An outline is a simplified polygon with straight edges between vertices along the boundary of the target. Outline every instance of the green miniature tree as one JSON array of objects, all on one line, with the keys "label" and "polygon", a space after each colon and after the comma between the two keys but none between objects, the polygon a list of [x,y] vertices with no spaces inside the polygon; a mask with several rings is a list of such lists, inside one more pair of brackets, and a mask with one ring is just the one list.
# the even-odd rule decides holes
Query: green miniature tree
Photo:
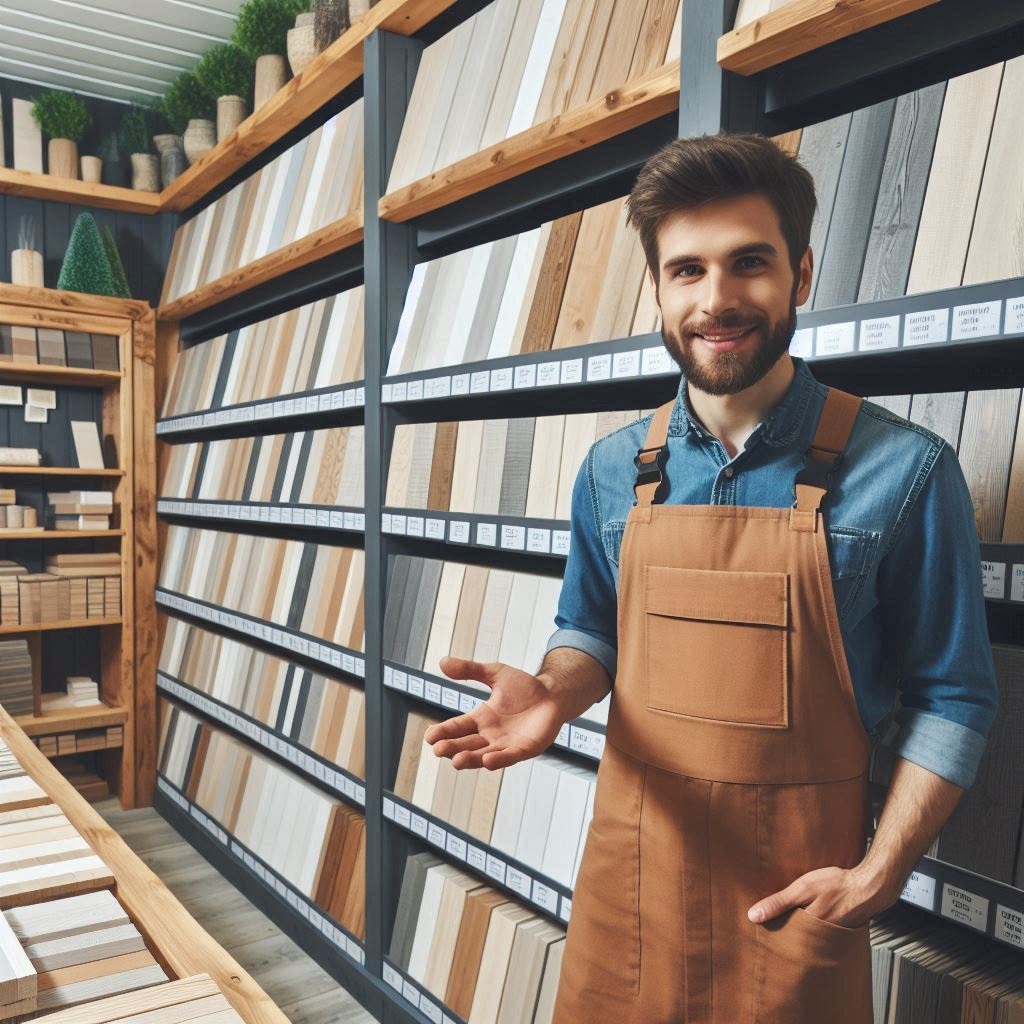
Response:
[{"label": "green miniature tree", "polygon": [[216,106],[216,96],[211,96],[193,72],[184,72],[176,78],[162,98],[161,109],[173,132],[179,135],[183,134],[191,119],[212,119]]},{"label": "green miniature tree", "polygon": [[238,96],[247,98],[254,73],[254,63],[247,53],[234,44],[226,43],[214,47],[204,55],[194,69],[194,74],[208,95],[217,98],[224,96]]},{"label": "green miniature tree", "polygon": [[60,272],[57,289],[115,297],[122,297],[115,274],[95,220],[90,213],[82,213],[76,220]]},{"label": "green miniature tree", "polygon": [[130,155],[136,153],[152,153],[152,136],[159,133],[165,128],[165,120],[161,112],[156,108],[132,104],[122,116],[117,132],[118,147],[124,153]]},{"label": "green miniature tree", "polygon": [[113,275],[118,297],[131,298],[131,293],[122,261],[112,232],[109,226],[105,225],[102,229],[102,241]]},{"label": "green miniature tree", "polygon": [[78,143],[82,140],[91,123],[91,117],[83,99],[69,92],[52,90],[40,94],[34,100],[32,106],[32,116],[44,134],[51,139],[66,139]]},{"label": "green miniature tree", "polygon": [[231,40],[254,60],[263,55],[287,55],[287,33],[294,25],[297,15],[308,11],[308,0],[248,0],[241,7]]}]

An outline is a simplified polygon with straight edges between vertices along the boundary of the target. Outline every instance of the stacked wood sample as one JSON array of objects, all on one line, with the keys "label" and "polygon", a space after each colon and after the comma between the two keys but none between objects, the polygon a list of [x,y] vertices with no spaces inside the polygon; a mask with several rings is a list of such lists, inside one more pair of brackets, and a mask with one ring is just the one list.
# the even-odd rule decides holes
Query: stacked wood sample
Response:
[{"label": "stacked wood sample", "polygon": [[32,739],[42,752],[50,757],[89,752],[120,747],[123,743],[123,726],[112,726],[104,728],[82,730],[75,732],[36,736]]},{"label": "stacked wood sample", "polygon": [[129,993],[96,1000],[67,1011],[58,1011],[47,1015],[47,1024],[139,1024],[144,1020],[153,1024],[160,1020],[179,1024],[243,1024],[243,1019],[232,1007],[215,982],[206,975],[197,975],[189,978],[157,984]]},{"label": "stacked wood sample", "polygon": [[185,499],[264,502],[279,504],[320,504],[362,507],[364,500],[364,427],[354,426],[293,433],[210,441],[175,445],[170,453],[160,492],[162,496]]},{"label": "stacked wood sample", "polygon": [[160,703],[160,773],[183,789],[184,794],[261,859],[296,890],[310,899],[359,939],[363,938],[365,919],[365,818],[360,814],[246,744],[163,699]]},{"label": "stacked wood sample", "polygon": [[514,900],[430,853],[419,853],[407,859],[390,942],[389,959],[462,1019],[471,1022],[506,1022],[510,1024],[551,1024],[566,931]]},{"label": "stacked wood sample", "polygon": [[38,980],[35,967],[26,955],[17,936],[4,917],[0,914],[0,1020],[7,1020],[18,1015],[32,1013],[38,1008]]},{"label": "stacked wood sample", "polygon": [[679,0],[641,0],[629,4],[597,3],[586,0],[496,0],[426,49],[421,59],[388,186],[390,192],[559,115],[634,80],[678,56],[680,39]]},{"label": "stacked wood sample", "polygon": [[159,671],[255,719],[293,742],[362,779],[365,772],[365,710],[363,690],[349,684],[300,667],[235,640],[212,633],[178,619],[168,620],[159,662]]},{"label": "stacked wood sample", "polygon": [[[384,660],[442,677],[439,658],[448,655],[484,662],[502,662],[534,673],[539,667],[554,626],[561,581],[555,578],[397,554],[393,560],[384,621]],[[606,720],[607,699],[591,709],[585,717],[598,721]],[[465,681],[464,685],[487,692],[484,685]]]},{"label": "stacked wood sample", "polygon": [[23,639],[0,640],[0,703],[11,716],[31,715],[34,709],[33,692],[33,669],[31,655],[27,641]]},{"label": "stacked wood sample", "polygon": [[588,451],[596,441],[640,418],[639,410],[527,418],[397,425],[391,454],[385,500],[385,506],[565,520],[570,519],[572,489]]},{"label": "stacked wood sample", "polygon": [[365,636],[363,582],[365,556],[363,550],[294,541],[172,526],[168,532],[159,585],[176,593],[239,612],[355,650],[363,650]]},{"label": "stacked wood sample", "polygon": [[361,211],[363,199],[363,101],[359,99],[178,228],[164,283],[161,305],[182,297],[338,220]]},{"label": "stacked wood sample", "polygon": [[414,712],[409,714],[394,786],[395,794],[465,833],[566,887],[574,886],[593,809],[596,772],[552,754],[542,755],[503,770],[455,769],[448,758],[438,758],[422,737],[434,720]]},{"label": "stacked wood sample", "polygon": [[332,297],[318,301],[182,350],[178,355],[164,397],[161,416],[167,417],[351,383],[363,378],[363,322],[365,289],[361,286]]},{"label": "stacked wood sample", "polygon": [[113,496],[110,491],[80,491],[47,493],[48,518],[53,529],[63,531],[100,530],[110,529],[112,516],[115,510]]},{"label": "stacked wood sample", "polygon": [[415,267],[387,370],[391,375],[532,352],[540,352],[653,332],[658,327],[659,313],[637,233],[625,223],[624,200],[615,200],[524,233],[474,247]]},{"label": "stacked wood sample", "polygon": [[48,365],[117,372],[119,368],[118,337],[104,334],[0,323],[0,362]]},{"label": "stacked wood sample", "polygon": [[121,613],[121,557],[119,553],[60,554],[48,556],[44,573],[29,573],[25,567],[9,562],[2,563],[0,574],[0,621],[5,625],[37,625],[89,619],[117,618]]},{"label": "stacked wood sample", "polygon": [[13,531],[22,532],[30,530],[40,531],[44,528],[39,525],[38,511],[34,506],[17,504],[15,489],[3,489],[0,493],[0,534],[7,531]]}]

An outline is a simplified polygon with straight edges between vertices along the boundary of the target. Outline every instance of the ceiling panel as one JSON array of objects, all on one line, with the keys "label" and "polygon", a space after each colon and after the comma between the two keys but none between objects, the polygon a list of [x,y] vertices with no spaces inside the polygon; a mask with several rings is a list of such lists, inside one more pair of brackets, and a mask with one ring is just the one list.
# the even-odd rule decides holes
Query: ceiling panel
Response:
[{"label": "ceiling panel", "polygon": [[161,94],[179,70],[191,68],[205,51],[229,38],[242,0],[45,0],[0,0],[0,75],[42,85],[73,89],[84,94],[122,102],[145,101]]}]

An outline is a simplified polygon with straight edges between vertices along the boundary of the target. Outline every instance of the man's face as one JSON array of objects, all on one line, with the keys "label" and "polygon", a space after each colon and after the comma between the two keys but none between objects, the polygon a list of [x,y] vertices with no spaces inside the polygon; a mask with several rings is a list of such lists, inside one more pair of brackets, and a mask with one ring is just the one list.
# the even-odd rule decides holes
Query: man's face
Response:
[{"label": "man's face", "polygon": [[764,196],[750,195],[712,202],[695,209],[679,211],[666,217],[657,231],[660,272],[657,293],[663,321],[662,334],[667,349],[681,367],[689,383],[710,395],[737,394],[759,381],[788,349],[796,323],[796,309],[809,295],[812,266],[810,249],[802,257],[798,275],[794,275],[775,209]]}]

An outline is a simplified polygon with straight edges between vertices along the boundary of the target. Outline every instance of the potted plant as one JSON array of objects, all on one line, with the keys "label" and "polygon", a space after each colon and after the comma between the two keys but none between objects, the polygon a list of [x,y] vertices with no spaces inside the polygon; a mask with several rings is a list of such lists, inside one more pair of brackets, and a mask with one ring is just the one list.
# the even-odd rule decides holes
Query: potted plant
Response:
[{"label": "potted plant", "polygon": [[38,230],[35,220],[24,215],[19,221],[19,248],[11,252],[11,279],[13,284],[42,287],[44,283],[44,265],[42,253],[37,249],[38,239]]},{"label": "potted plant", "polygon": [[203,56],[196,67],[194,73],[209,96],[216,97],[217,117],[216,127],[217,141],[221,141],[233,132],[246,116],[246,101],[253,76],[253,62],[247,53],[232,43],[225,43],[214,47]]},{"label": "potted plant", "polygon": [[232,40],[256,62],[254,110],[258,108],[284,85],[287,73],[285,58],[288,32],[293,26],[298,15],[307,10],[307,0],[246,0],[240,10]]},{"label": "potted plant", "polygon": [[129,154],[132,170],[132,189],[155,192],[160,190],[158,162],[150,147],[151,124],[153,119],[152,111],[138,105],[132,105],[125,111],[119,126],[118,133],[119,147],[121,151]]},{"label": "potted plant", "polygon": [[172,132],[182,135],[185,154],[190,164],[198,160],[216,144],[215,126],[212,117],[215,101],[192,72],[182,72],[173,82],[161,101],[161,108]]},{"label": "potted plant", "polygon": [[91,118],[83,99],[68,92],[53,90],[37,95],[32,106],[32,116],[42,131],[49,139],[48,154],[48,172],[52,175],[75,179],[79,176],[78,144],[84,136],[91,123]]}]

